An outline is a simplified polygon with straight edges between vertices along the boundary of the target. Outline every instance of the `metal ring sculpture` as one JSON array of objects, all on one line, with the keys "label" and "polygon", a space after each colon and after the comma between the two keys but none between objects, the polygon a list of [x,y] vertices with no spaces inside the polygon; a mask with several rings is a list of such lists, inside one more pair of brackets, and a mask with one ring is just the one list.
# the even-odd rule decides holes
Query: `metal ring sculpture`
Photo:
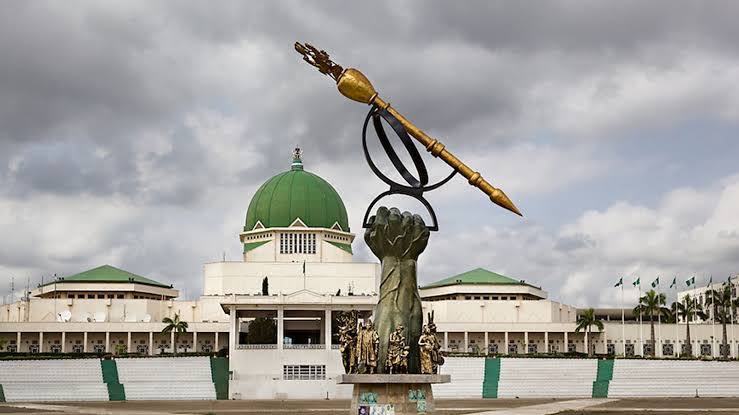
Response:
[{"label": "metal ring sculpture", "polygon": [[[363,228],[369,228],[368,220],[373,207],[382,198],[391,195],[398,194],[411,197],[422,203],[431,217],[431,225],[426,227],[431,231],[438,231],[438,224],[436,214],[428,201],[423,197],[423,193],[429,191],[437,189],[446,183],[456,174],[456,170],[452,171],[450,175],[436,183],[428,185],[428,174],[426,166],[418,150],[405,129],[398,120],[384,108],[372,106],[364,122],[362,134],[362,144],[366,160],[370,168],[377,177],[390,186],[390,189],[380,194],[371,202],[366,211],[363,220]],[[380,171],[373,161],[368,150],[367,141],[367,129],[371,119],[373,127],[384,150],[394,167],[407,183],[408,185],[395,182]],[[382,124],[382,119],[387,122],[401,141],[408,153],[418,174],[418,178],[411,173],[403,163],[392,146]]]}]

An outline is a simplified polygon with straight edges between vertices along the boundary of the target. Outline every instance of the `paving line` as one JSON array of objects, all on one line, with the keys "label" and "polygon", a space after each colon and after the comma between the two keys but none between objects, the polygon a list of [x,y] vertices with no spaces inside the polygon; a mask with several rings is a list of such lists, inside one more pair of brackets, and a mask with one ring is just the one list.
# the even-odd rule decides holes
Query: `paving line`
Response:
[{"label": "paving line", "polygon": [[562,401],[507,409],[478,412],[469,415],[547,415],[556,414],[563,411],[570,410],[579,410],[593,406],[600,405],[604,403],[617,401],[619,399],[579,399],[577,400]]},{"label": "paving line", "polygon": [[0,406],[3,407],[47,411],[51,411],[60,412],[64,414],[78,414],[101,415],[162,415],[196,415],[198,414],[164,412],[147,410],[131,410],[123,408],[109,409],[104,408],[84,407],[68,405],[45,404],[35,403],[5,403]]}]

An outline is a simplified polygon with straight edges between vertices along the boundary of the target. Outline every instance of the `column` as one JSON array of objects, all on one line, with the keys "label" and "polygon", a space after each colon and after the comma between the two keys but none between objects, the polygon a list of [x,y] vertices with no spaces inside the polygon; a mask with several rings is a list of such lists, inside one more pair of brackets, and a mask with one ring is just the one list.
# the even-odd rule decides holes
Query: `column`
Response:
[{"label": "column", "polygon": [[484,337],[484,354],[487,355],[488,355],[489,351],[489,333],[486,331],[485,330]]},{"label": "column", "polygon": [[566,330],[564,333],[564,340],[563,353],[567,353],[568,351],[568,333]]},{"label": "column", "polygon": [[[444,333],[444,350],[448,352],[449,348],[448,346],[449,342],[449,338],[448,334],[449,334],[446,330]],[[19,334],[19,339],[20,337],[20,332]]]},{"label": "column", "polygon": [[509,334],[507,330],[504,334],[504,343],[502,353],[506,355],[508,355],[509,339]]},{"label": "column", "polygon": [[17,332],[17,338],[16,343],[17,347],[16,350],[17,352],[21,352],[21,344],[22,332]]},{"label": "column", "polygon": [[87,353],[88,351],[88,332],[86,331],[84,332],[83,333],[83,353]]},{"label": "column", "polygon": [[585,353],[588,353],[589,355],[589,336],[587,331],[585,331],[584,334],[584,347]]},{"label": "column", "polygon": [[106,353],[110,353],[110,332],[106,331],[105,336],[105,351]]},{"label": "column", "polygon": [[283,350],[284,334],[284,310],[281,306],[277,311],[277,350]]},{"label": "column", "polygon": [[193,331],[193,352],[197,352],[198,350],[198,333],[197,331]]},{"label": "column", "polygon": [[327,350],[331,350],[332,338],[331,327],[332,317],[332,313],[331,309],[325,309],[324,325],[324,329],[325,347]]},{"label": "column", "polygon": [[39,345],[39,353],[43,353],[44,352],[43,341],[43,332],[39,332],[39,341],[38,339]]},{"label": "column", "polygon": [[237,327],[238,321],[237,316],[237,312],[234,306],[231,306],[229,313],[229,351],[232,352],[236,349],[237,345],[238,329]]},{"label": "column", "polygon": [[154,344],[153,337],[153,332],[150,331],[149,333],[149,337],[148,346],[149,355],[153,355],[153,342]]},{"label": "column", "polygon": [[544,353],[550,353],[549,342],[548,332],[546,330],[544,333],[544,344],[545,346]]},{"label": "column", "polygon": [[127,334],[127,352],[130,353],[132,352],[132,335],[130,331],[128,331]]},{"label": "column", "polygon": [[214,347],[216,352],[220,351],[219,346],[219,333],[217,330],[214,334]]},{"label": "column", "polygon": [[66,351],[66,331],[62,331],[61,334],[61,353],[65,353]]},{"label": "column", "polygon": [[529,353],[529,338],[528,334],[529,334],[526,330],[524,333],[524,353],[527,354]]},{"label": "column", "polygon": [[463,345],[464,349],[464,352],[468,352],[468,342],[469,338],[468,333],[466,330],[464,333],[464,341]]},{"label": "column", "polygon": [[172,353],[175,353],[177,349],[177,345],[175,343],[175,332],[173,329],[170,333],[170,339],[171,349]]}]

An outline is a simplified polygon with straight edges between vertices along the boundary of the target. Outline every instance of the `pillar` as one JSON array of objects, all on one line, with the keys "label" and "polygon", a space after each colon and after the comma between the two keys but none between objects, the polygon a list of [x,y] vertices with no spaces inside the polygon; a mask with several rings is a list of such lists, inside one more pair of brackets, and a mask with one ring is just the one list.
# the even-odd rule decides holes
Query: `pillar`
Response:
[{"label": "pillar", "polygon": [[587,331],[585,331],[584,334],[584,347],[585,353],[589,354],[590,351],[589,350],[590,345],[589,344],[589,336]]},{"label": "pillar", "polygon": [[229,313],[229,346],[230,352],[235,350],[237,346],[238,330],[237,326],[238,322],[237,316],[237,312],[234,306],[231,306]]},{"label": "pillar", "polygon": [[[446,330],[444,333],[444,350],[448,352],[449,350],[448,344],[449,342],[449,334]],[[19,339],[20,337],[20,332],[19,334]]]},{"label": "pillar", "polygon": [[567,353],[568,351],[568,333],[566,330],[564,333],[564,346],[563,353]]},{"label": "pillar", "polygon": [[192,332],[193,336],[193,352],[197,352],[198,350],[198,334],[197,330]]},{"label": "pillar", "polygon": [[153,343],[154,345],[153,336],[153,332],[150,331],[149,333],[148,348],[149,355],[153,355]]},{"label": "pillar", "polygon": [[110,332],[106,331],[105,336],[105,351],[106,353],[110,353]]},{"label": "pillar", "polygon": [[170,340],[171,348],[171,352],[174,353],[177,351],[177,346],[175,343],[175,332],[173,329],[170,333]]},{"label": "pillar", "polygon": [[545,348],[544,353],[550,353],[549,342],[548,332],[546,330],[544,333],[544,342]]},{"label": "pillar", "polygon": [[130,353],[132,352],[132,334],[129,330],[127,333],[127,352]]},{"label": "pillar", "polygon": [[324,332],[325,346],[326,350],[331,350],[332,340],[331,326],[332,320],[332,313],[331,309],[325,310],[324,325]]},{"label": "pillar", "polygon": [[502,353],[506,355],[510,354],[509,353],[509,348],[508,350],[509,344],[509,334],[507,330],[504,334],[504,345]]},{"label": "pillar", "polygon": [[526,330],[524,333],[524,353],[527,354],[529,353],[529,338],[528,334],[529,334]]},{"label": "pillar", "polygon": [[484,354],[487,355],[489,354],[489,333],[486,331],[485,330],[484,337]]},{"label": "pillar", "polygon": [[219,333],[217,330],[214,334],[214,347],[216,352],[220,351],[219,346]]},{"label": "pillar", "polygon": [[43,353],[44,352],[43,341],[44,341],[43,337],[43,332],[39,332],[39,341],[38,339],[39,345],[39,353]]},{"label": "pillar", "polygon": [[464,352],[468,352],[468,340],[469,338],[468,333],[466,330],[464,333],[464,342],[463,344],[464,348]]},{"label": "pillar", "polygon": [[64,353],[66,352],[66,331],[62,331],[61,334],[61,352]]},{"label": "pillar", "polygon": [[277,311],[277,350],[283,350],[284,334],[284,310],[281,306]]},{"label": "pillar", "polygon": [[86,331],[84,332],[83,333],[83,353],[87,353],[88,351],[88,332]]},{"label": "pillar", "polygon": [[22,352],[21,345],[22,332],[17,332],[16,338],[17,336],[16,342],[17,348],[17,352]]}]

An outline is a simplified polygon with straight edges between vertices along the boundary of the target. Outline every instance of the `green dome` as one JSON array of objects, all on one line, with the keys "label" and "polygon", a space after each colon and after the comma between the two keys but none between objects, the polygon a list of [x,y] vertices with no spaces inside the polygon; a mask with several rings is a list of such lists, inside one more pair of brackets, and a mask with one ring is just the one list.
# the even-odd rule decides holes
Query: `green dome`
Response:
[{"label": "green dome", "polygon": [[346,210],[342,200],[336,191],[330,184],[320,177],[303,169],[299,154],[294,157],[291,170],[279,174],[266,181],[257,191],[251,200],[246,215],[244,231],[251,231],[258,221],[266,228],[277,227],[288,227],[298,218],[309,227],[330,228],[337,222],[343,231],[349,232],[348,219]]}]

